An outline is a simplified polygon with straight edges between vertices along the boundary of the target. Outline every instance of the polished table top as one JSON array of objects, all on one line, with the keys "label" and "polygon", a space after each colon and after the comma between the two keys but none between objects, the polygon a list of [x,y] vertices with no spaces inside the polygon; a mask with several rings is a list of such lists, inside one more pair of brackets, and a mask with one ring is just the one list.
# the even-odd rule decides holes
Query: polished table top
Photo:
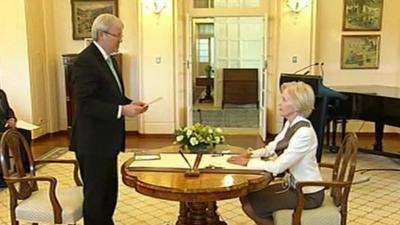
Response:
[{"label": "polished table top", "polygon": [[[198,167],[200,172],[199,177],[191,177],[185,176],[185,172],[189,170],[189,166],[185,162],[179,154],[169,153],[161,154],[161,160],[151,160],[135,161],[134,157],[125,162],[122,168],[122,174],[124,183],[129,186],[133,187],[140,193],[150,196],[163,199],[179,201],[214,201],[244,196],[249,192],[259,190],[267,186],[272,179],[272,175],[266,171],[254,170],[250,170],[244,167],[227,163],[226,160],[230,155],[214,154],[204,154]],[[197,155],[194,154],[186,154],[186,155],[192,166]],[[177,149],[176,146],[158,150],[164,152],[166,150]],[[238,152],[240,148],[229,146],[233,151]]]},{"label": "polished table top", "polygon": [[[226,146],[216,150],[217,154],[185,154],[188,164],[180,154],[176,153],[178,150],[178,146],[168,146],[168,147],[144,153],[154,153],[149,156],[143,153],[137,154],[125,162],[121,169],[123,182],[127,185],[134,188],[139,193],[152,197],[168,200],[179,201],[179,214],[177,217],[176,225],[228,225],[222,220],[217,212],[217,205],[216,201],[221,200],[241,197],[246,195],[251,192],[263,189],[271,182],[273,178],[271,174],[265,171],[249,170],[248,168],[227,163],[226,159],[231,156],[224,154],[228,148],[230,152],[240,152],[244,149],[231,146]],[[164,152],[159,155],[158,152]],[[195,177],[191,176],[196,173]]]}]

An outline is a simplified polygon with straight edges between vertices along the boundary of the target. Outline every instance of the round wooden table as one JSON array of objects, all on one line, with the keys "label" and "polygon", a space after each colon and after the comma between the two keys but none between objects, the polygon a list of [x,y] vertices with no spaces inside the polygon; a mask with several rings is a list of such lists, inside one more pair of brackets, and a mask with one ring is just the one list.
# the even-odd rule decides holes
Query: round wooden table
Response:
[{"label": "round wooden table", "polygon": [[178,169],[157,167],[145,168],[139,168],[129,167],[135,158],[131,158],[124,163],[121,169],[123,182],[128,186],[133,187],[139,193],[152,197],[168,200],[180,201],[180,208],[176,225],[214,225],[227,224],[224,222],[220,221],[218,214],[216,212],[217,208],[216,201],[241,197],[246,195],[250,192],[256,191],[266,187],[272,179],[272,175],[265,171],[212,168],[199,169],[201,175],[197,177],[184,176],[187,169]]}]

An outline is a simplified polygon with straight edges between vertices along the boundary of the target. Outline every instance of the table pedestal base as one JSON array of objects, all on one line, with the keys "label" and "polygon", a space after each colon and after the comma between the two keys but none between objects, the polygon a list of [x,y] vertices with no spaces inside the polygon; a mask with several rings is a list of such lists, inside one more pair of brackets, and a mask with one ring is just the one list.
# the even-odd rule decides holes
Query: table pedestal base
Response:
[{"label": "table pedestal base", "polygon": [[219,215],[217,213],[217,205],[215,201],[210,202],[180,202],[180,207],[178,219],[175,225],[227,225],[227,223],[223,221],[220,221]]}]

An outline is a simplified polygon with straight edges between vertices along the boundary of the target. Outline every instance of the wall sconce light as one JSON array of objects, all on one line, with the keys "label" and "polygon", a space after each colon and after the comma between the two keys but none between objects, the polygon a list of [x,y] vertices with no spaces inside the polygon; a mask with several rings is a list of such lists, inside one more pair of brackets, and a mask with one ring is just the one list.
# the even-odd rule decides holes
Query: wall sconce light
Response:
[{"label": "wall sconce light", "polygon": [[167,4],[167,0],[145,0],[145,7],[151,11],[155,14],[158,15],[166,8]]},{"label": "wall sconce light", "polygon": [[285,0],[287,1],[286,3],[287,5],[293,12],[298,13],[310,5],[311,1],[312,0]]}]

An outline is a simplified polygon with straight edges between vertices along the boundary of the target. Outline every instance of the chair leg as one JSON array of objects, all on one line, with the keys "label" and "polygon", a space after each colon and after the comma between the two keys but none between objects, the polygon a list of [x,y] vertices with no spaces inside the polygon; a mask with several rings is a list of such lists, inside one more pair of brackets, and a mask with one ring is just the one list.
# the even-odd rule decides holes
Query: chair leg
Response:
[{"label": "chair leg", "polygon": [[11,224],[14,225],[19,225],[19,221],[13,220],[11,220]]},{"label": "chair leg", "polygon": [[10,213],[11,224],[14,225],[19,225],[19,221],[16,220],[15,213],[16,212],[12,211]]}]

